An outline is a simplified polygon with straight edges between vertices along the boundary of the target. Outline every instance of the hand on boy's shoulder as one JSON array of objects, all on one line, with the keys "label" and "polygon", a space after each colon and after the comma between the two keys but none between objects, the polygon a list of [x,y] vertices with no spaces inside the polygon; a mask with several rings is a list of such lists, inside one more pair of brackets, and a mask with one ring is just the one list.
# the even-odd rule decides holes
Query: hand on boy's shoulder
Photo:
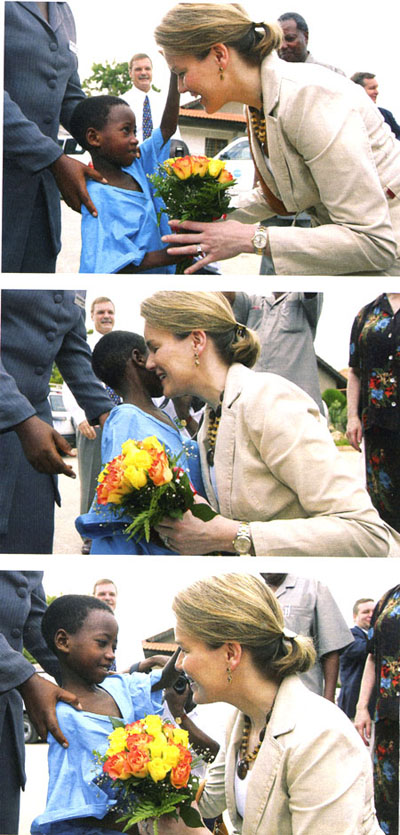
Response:
[{"label": "hand on boy's shoulder", "polygon": [[71,207],[74,211],[80,212],[82,203],[93,216],[97,217],[97,211],[88,193],[86,182],[86,177],[102,183],[107,183],[107,180],[95,169],[86,165],[63,154],[50,166],[50,167],[59,189],[67,205]]},{"label": "hand on boy's shoulder", "polygon": [[35,672],[31,677],[21,684],[18,688],[24,700],[26,709],[33,724],[41,738],[46,740],[49,731],[63,747],[67,748],[69,744],[59,726],[56,713],[56,705],[58,701],[62,701],[81,711],[82,707],[76,695],[47,680]]}]

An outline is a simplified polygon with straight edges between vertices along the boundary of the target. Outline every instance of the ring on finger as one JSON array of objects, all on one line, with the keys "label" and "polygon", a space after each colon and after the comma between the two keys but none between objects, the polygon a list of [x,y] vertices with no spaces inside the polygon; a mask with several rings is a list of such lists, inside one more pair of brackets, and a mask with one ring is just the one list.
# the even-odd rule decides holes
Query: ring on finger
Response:
[{"label": "ring on finger", "polygon": [[169,540],[168,536],[165,536],[164,539],[164,543],[167,548],[169,547]]},{"label": "ring on finger", "polygon": [[196,246],[196,249],[198,256],[202,258],[205,257],[205,253],[203,251],[202,246],[199,242]]}]

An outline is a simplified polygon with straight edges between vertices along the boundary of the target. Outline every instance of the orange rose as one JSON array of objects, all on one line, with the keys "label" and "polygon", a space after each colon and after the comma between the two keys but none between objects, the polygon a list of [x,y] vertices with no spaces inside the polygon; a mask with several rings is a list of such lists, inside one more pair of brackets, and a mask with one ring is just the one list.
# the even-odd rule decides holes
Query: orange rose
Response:
[{"label": "orange rose", "polygon": [[150,761],[150,758],[146,750],[138,747],[132,747],[132,749],[127,753],[126,758],[130,769],[130,773],[137,777],[146,777],[148,773],[148,765]]},{"label": "orange rose", "polygon": [[172,480],[172,472],[169,466],[167,456],[164,450],[157,453],[153,458],[153,464],[148,471],[149,477],[156,486],[160,486],[169,482]]},{"label": "orange rose", "polygon": [[128,755],[127,752],[121,752],[112,756],[106,760],[103,765],[103,771],[109,775],[114,780],[118,779],[125,780],[133,773],[127,759]]},{"label": "orange rose", "polygon": [[97,502],[104,505],[109,502],[120,503],[123,495],[126,491],[126,484],[124,472],[124,457],[121,455],[109,462],[99,476],[99,483],[97,489]]},{"label": "orange rose", "polygon": [[223,183],[232,181],[234,178],[232,174],[226,169],[224,168],[221,172],[218,178],[218,182]]},{"label": "orange rose", "polygon": [[191,770],[191,763],[186,761],[182,763],[180,761],[176,767],[171,769],[170,780],[172,786],[177,789],[185,787],[187,784],[190,776]]},{"label": "orange rose", "polygon": [[147,733],[143,732],[144,733],[133,733],[128,736],[126,740],[126,745],[128,750],[132,750],[136,746],[141,747],[143,750],[148,743],[152,742],[154,738]]},{"label": "orange rose", "polygon": [[192,162],[192,174],[197,174],[202,177],[207,173],[209,160],[206,156],[196,155],[191,156]]},{"label": "orange rose", "polygon": [[178,157],[175,161],[171,166],[171,168],[175,175],[180,179],[184,180],[188,178],[192,173],[192,162],[190,156],[186,156],[182,157]]}]

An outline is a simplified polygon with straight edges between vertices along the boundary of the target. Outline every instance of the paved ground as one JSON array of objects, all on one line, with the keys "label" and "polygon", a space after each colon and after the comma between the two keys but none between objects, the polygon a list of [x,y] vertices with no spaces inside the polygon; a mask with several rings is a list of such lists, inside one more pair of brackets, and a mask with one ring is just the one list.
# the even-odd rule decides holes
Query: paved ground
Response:
[{"label": "paved ground", "polygon": [[[61,201],[62,221],[62,247],[61,252],[57,260],[57,273],[65,273],[74,274],[79,272],[80,247],[81,240],[80,235],[80,215],[67,207],[64,201]],[[243,254],[222,263],[224,274],[241,275],[255,275],[259,273],[260,259],[258,255]]]},{"label": "paved ground", "polygon": [[48,746],[44,743],[26,744],[26,764],[27,782],[25,791],[21,795],[21,803],[19,835],[29,835],[32,821],[36,816],[44,811],[46,803],[47,787],[47,756]]}]

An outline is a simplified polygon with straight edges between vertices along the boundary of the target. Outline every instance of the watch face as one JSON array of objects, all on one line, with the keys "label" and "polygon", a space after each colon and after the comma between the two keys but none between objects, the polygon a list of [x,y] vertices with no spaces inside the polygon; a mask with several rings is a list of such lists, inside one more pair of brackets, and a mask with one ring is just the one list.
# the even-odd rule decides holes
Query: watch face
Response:
[{"label": "watch face", "polygon": [[236,550],[241,554],[245,554],[250,552],[251,544],[250,539],[246,536],[242,536],[238,535],[234,542]]}]

